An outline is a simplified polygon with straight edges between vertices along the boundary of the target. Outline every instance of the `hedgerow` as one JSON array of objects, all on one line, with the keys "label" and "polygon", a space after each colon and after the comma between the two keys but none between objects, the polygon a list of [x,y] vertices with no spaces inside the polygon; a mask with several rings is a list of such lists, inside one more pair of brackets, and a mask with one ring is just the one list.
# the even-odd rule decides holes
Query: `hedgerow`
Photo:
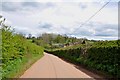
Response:
[{"label": "hedgerow", "polygon": [[63,49],[49,50],[46,51],[57,56],[61,57],[65,59],[67,59],[75,63],[78,63],[87,67],[91,69],[94,69],[102,72],[106,74],[110,75],[114,77],[120,77],[120,53],[119,55],[120,50],[120,46],[117,45],[120,44],[120,41],[118,40],[114,41],[103,41],[95,42],[95,43],[91,45],[87,45],[85,48],[85,45],[77,47],[77,48],[73,46],[70,48],[68,47],[67,49],[67,47]]}]

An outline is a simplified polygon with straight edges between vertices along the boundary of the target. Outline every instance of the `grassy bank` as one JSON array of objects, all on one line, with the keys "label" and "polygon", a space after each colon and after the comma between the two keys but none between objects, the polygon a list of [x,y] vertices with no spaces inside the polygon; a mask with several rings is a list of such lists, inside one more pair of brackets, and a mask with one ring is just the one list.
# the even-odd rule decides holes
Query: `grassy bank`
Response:
[{"label": "grassy bank", "polygon": [[27,69],[37,60],[41,58],[43,55],[43,51],[44,51],[42,47],[38,46],[37,45],[30,42],[23,36],[19,34],[17,34],[8,27],[6,26],[5,26],[1,29],[2,33],[2,78],[16,78],[18,77]]}]

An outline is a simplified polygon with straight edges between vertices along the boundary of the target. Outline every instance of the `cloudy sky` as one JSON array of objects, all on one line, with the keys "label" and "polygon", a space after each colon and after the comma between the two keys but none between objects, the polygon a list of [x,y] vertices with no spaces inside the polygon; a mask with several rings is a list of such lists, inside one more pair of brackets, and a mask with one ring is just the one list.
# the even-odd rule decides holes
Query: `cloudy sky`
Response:
[{"label": "cloudy sky", "polygon": [[[6,24],[12,26],[12,28],[15,28],[16,32],[18,32],[23,33],[28,35],[29,33],[35,36],[36,36],[42,33],[49,33],[66,34],[70,36],[73,36],[83,38],[85,37],[89,39],[94,39],[99,40],[97,39],[104,40],[113,40],[118,38],[118,0],[111,0],[109,4],[104,7],[101,11],[86,23],[85,23],[90,17],[102,7],[108,0],[83,0],[85,1],[79,0],[36,0],[32,0],[28,2],[27,0],[16,0],[18,1],[12,0],[4,0],[4,1],[0,3],[2,9],[0,15],[4,16],[7,20],[6,19]],[[81,26],[84,22],[85,24],[83,26]]]}]

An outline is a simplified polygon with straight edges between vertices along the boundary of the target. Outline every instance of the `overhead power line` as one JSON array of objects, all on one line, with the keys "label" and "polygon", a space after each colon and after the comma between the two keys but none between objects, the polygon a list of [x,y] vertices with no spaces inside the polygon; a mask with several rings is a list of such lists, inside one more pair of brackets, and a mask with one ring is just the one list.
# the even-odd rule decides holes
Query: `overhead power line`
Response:
[{"label": "overhead power line", "polygon": [[[87,20],[82,24],[79,26],[81,27],[87,23],[88,22],[101,11],[105,6],[109,4],[111,0],[110,0],[107,2],[97,11],[89,18],[87,19],[89,20]],[[70,35],[75,32],[79,29],[79,27],[73,31]]]}]

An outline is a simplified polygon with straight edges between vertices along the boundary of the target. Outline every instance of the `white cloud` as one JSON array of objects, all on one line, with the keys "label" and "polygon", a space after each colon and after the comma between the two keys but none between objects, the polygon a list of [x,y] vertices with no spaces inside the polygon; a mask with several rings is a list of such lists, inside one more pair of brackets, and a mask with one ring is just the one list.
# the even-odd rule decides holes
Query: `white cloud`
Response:
[{"label": "white cloud", "polygon": [[[73,0],[75,1],[71,0],[5,0],[2,2],[36,2],[34,1],[39,2],[101,2],[102,3],[110,1],[108,0],[102,0],[104,1],[98,0]],[[111,2],[118,2],[120,0],[111,0]]]},{"label": "white cloud", "polygon": [[[117,3],[111,3],[108,5],[103,9],[92,19],[87,24],[82,27],[78,27],[83,23],[92,15],[98,10],[99,10],[104,3],[100,3],[84,2],[83,3],[77,2],[70,2],[66,1],[64,2],[58,2],[42,3],[38,2],[34,3],[34,4],[29,2],[24,4],[20,2],[14,2],[14,4],[8,3],[6,7],[3,7],[4,10],[2,12],[4,17],[8,19],[9,23],[11,23],[11,27],[12,25],[17,31],[21,31],[27,34],[30,33],[34,35],[37,35],[41,33],[47,32],[52,33],[65,34],[72,33],[72,34],[73,36],[82,37],[86,37],[90,39],[110,39],[110,35],[112,36],[111,39],[116,39],[118,34],[113,32],[117,32],[117,29],[114,29],[118,23],[118,14]],[[39,24],[41,23],[50,24],[51,27],[49,28],[42,28],[44,27],[42,26],[48,27],[44,25]],[[110,34],[108,33],[109,36],[104,35],[102,36],[94,36],[97,35],[107,34],[104,32],[112,32],[112,34]],[[101,29],[103,33],[98,33]],[[108,26],[112,25],[110,28],[110,30]],[[108,29],[105,27],[106,25]],[[11,7],[12,8],[8,7],[11,6]],[[10,5],[11,4],[12,4],[12,6]],[[35,4],[35,6],[33,5]],[[42,27],[40,27],[41,25]],[[105,29],[107,30],[103,30]],[[75,32],[73,33],[71,32]]]}]

